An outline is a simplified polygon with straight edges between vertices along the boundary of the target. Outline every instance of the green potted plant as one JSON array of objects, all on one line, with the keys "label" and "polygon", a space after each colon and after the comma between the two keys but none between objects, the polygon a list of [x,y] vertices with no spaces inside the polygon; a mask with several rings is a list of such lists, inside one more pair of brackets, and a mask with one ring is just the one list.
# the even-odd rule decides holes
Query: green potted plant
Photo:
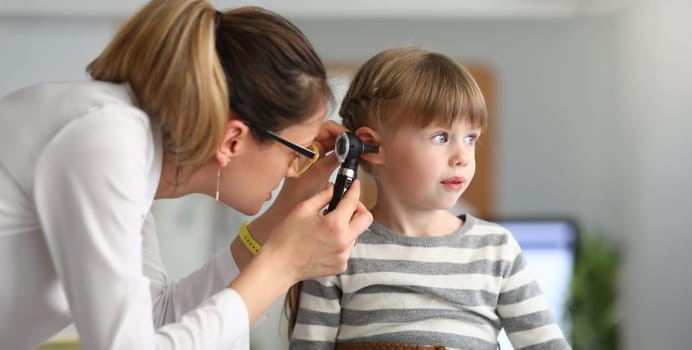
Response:
[{"label": "green potted plant", "polygon": [[617,308],[617,286],[619,262],[619,256],[616,250],[604,236],[599,234],[581,234],[577,246],[573,277],[570,282],[570,293],[567,303],[568,316],[571,326],[570,338],[574,350],[618,350],[619,326],[620,320]]}]

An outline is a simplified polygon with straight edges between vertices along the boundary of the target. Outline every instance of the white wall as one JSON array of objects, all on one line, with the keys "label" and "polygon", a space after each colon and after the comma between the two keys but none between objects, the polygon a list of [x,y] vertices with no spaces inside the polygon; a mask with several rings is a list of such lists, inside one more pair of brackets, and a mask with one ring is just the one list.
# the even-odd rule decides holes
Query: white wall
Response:
[{"label": "white wall", "polygon": [[85,69],[88,63],[99,54],[115,31],[115,21],[91,18],[15,17],[4,16],[0,10],[0,95],[4,95],[14,89],[45,80],[81,80],[86,79]]},{"label": "white wall", "polygon": [[[687,0],[633,0],[626,8],[601,15],[551,18],[494,19],[444,18],[400,19],[294,18],[326,60],[360,62],[382,48],[410,44],[442,51],[467,63],[489,63],[496,75],[499,140],[497,147],[498,214],[510,216],[566,215],[575,219],[585,231],[603,231],[618,243],[624,254],[622,281],[623,349],[688,349],[690,343],[692,276],[685,264],[690,259],[691,231],[684,220],[692,214],[692,137],[692,71],[691,6]],[[0,12],[0,96],[19,86],[43,80],[85,79],[84,67],[105,45],[115,29],[116,19],[102,16],[58,17],[9,16]],[[199,225],[161,235],[165,261],[175,277],[190,269],[230,238],[231,225],[242,219],[195,196],[187,204],[215,211],[216,227],[211,233],[202,233]],[[268,322],[259,328],[253,338],[272,349],[271,337],[279,326]],[[160,213],[174,217],[181,209],[174,203],[160,203]],[[205,221],[201,214],[192,220]]]},{"label": "white wall", "polygon": [[686,0],[640,0],[626,10],[617,20],[617,51],[619,64],[614,67],[618,74],[618,119],[612,131],[614,148],[612,160],[611,196],[616,198],[617,211],[613,221],[625,254],[625,263],[622,276],[623,293],[622,304],[626,336],[623,349],[690,349],[692,342],[692,300],[692,272],[688,266],[692,255],[692,232],[689,221],[692,216],[692,68],[692,3]]}]

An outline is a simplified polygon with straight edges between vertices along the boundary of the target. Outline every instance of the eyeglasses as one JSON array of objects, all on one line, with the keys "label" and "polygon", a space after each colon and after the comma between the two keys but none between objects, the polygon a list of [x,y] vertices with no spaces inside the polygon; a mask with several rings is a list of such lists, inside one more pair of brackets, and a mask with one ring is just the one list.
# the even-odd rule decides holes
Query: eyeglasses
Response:
[{"label": "eyeglasses", "polygon": [[292,162],[291,165],[295,172],[299,175],[301,175],[307,171],[315,162],[319,157],[319,150],[316,144],[312,143],[308,148],[299,145],[295,143],[291,142],[271,131],[258,127],[246,122],[247,125],[260,132],[270,137],[299,154]]}]

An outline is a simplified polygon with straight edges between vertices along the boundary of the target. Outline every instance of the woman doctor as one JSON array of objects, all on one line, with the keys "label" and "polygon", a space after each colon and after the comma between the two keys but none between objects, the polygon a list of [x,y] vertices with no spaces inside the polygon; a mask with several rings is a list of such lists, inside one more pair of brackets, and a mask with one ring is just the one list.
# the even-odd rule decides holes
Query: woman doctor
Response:
[{"label": "woman doctor", "polygon": [[[126,23],[101,55],[87,69],[94,81],[47,83],[19,90],[0,99],[0,294],[0,349],[34,349],[70,323],[75,323],[83,349],[248,349],[249,327],[273,301],[299,280],[343,272],[353,240],[371,223],[371,215],[358,200],[358,182],[333,212],[321,213],[333,194],[327,179],[338,163],[333,156],[318,158],[331,148],[342,127],[322,121],[331,97],[324,66],[303,34],[284,18],[260,8],[240,8],[220,14],[205,0],[152,0]],[[193,193],[207,194],[245,214],[256,214],[285,177],[282,193],[264,214],[240,230],[241,234],[200,269],[175,284],[167,279],[159,257],[155,226],[150,210],[153,199],[179,197]],[[297,179],[315,160],[314,169]]]}]

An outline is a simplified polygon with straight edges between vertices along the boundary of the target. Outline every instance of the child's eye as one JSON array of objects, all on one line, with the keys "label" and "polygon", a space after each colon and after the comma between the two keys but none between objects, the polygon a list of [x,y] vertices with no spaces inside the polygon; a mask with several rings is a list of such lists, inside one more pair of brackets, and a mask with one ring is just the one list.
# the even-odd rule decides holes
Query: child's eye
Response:
[{"label": "child's eye", "polygon": [[475,144],[476,140],[477,142],[478,136],[476,135],[469,135],[464,138],[464,142],[471,145]]},{"label": "child's eye", "polygon": [[441,144],[445,143],[449,141],[449,137],[447,133],[439,133],[441,134],[437,134],[432,137],[433,141]]}]

